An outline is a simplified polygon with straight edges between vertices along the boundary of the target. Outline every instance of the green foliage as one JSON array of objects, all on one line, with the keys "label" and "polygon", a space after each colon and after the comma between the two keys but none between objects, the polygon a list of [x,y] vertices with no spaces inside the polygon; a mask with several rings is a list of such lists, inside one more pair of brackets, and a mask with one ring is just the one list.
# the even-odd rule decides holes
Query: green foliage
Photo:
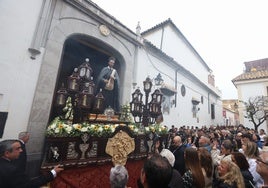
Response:
[{"label": "green foliage", "polygon": [[72,103],[71,99],[72,101],[71,97],[68,97],[66,101],[66,104],[62,111],[66,114],[60,117],[62,118],[60,119],[71,120],[72,122],[73,118],[73,107]]},{"label": "green foliage", "polygon": [[131,115],[130,109],[130,105],[128,104],[124,105],[121,106],[121,111],[120,120],[122,121],[129,122],[133,122],[132,113]]}]

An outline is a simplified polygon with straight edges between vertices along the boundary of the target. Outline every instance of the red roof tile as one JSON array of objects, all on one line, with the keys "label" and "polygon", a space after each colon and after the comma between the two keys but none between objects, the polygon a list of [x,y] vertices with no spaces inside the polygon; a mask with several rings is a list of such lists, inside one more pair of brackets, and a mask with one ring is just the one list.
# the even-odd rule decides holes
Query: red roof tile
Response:
[{"label": "red roof tile", "polygon": [[258,71],[253,71],[244,73],[238,76],[231,81],[233,82],[238,81],[249,80],[260,79],[264,78],[268,78],[268,70],[262,70]]}]

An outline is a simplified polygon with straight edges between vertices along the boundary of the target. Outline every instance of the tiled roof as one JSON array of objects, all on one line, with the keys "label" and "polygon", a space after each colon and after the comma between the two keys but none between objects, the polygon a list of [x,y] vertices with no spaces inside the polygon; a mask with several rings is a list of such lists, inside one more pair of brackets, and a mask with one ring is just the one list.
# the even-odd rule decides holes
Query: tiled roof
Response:
[{"label": "tiled roof", "polygon": [[253,71],[244,73],[238,76],[231,81],[233,82],[238,81],[249,80],[260,79],[264,78],[268,78],[268,70],[262,70],[258,71]]},{"label": "tiled roof", "polygon": [[268,58],[264,58],[266,59],[261,59],[253,61],[246,62],[244,63],[246,68],[246,72],[248,72],[252,70],[257,70],[255,71],[264,70],[268,69]]}]

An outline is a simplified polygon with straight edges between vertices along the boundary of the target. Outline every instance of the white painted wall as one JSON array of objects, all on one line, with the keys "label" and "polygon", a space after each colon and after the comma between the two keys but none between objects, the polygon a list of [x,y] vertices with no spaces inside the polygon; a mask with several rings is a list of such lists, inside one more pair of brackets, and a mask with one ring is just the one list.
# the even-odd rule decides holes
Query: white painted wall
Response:
[{"label": "white painted wall", "polygon": [[[162,29],[154,31],[151,35],[151,32],[150,35],[146,36],[146,39],[152,42],[153,44],[175,60],[177,62],[181,65],[188,70],[197,77],[204,83],[206,84],[208,82],[208,78],[209,72],[205,66],[201,63],[201,59],[195,54],[194,54],[192,49],[190,49],[183,36],[176,32],[170,25],[166,25],[168,26],[164,27],[164,31],[162,34]],[[162,46],[161,45],[161,41],[162,35],[163,33]]]},{"label": "white painted wall", "polygon": [[[239,100],[241,100],[247,102],[249,98],[257,96],[267,96],[268,79],[258,79],[260,80],[255,80],[238,82],[237,84],[238,96]],[[245,113],[245,109],[243,105],[240,102],[239,106],[239,110],[238,108],[240,116],[240,123],[247,127],[254,128],[254,127],[253,123],[249,122],[250,121],[246,118],[244,118]],[[261,129],[261,128],[267,131],[266,121],[258,128]]]},{"label": "white painted wall", "polygon": [[[169,115],[164,115],[164,123],[170,126],[173,124],[178,126],[183,125],[192,125],[196,126],[211,125],[220,125],[224,124],[222,113],[222,101],[213,95],[208,93],[208,91],[197,83],[184,73],[179,71],[177,81],[177,108],[172,108]],[[167,25],[145,35],[146,40],[150,41],[153,45],[160,49],[194,75],[203,83],[219,95],[221,95],[218,89],[208,84],[208,76],[210,73],[206,66],[203,63],[201,59],[187,42],[185,38],[172,27],[170,25]],[[156,66],[157,59],[143,52],[144,53],[140,53],[139,62],[141,64],[138,70],[140,70],[139,74],[143,76],[137,76],[143,79],[148,75],[153,78],[159,73],[161,73],[162,77],[167,84],[175,86],[175,70],[170,69],[167,65],[160,64]],[[193,97],[199,100],[203,95],[204,102],[198,105],[199,110],[197,114],[197,118],[193,118],[192,109],[192,103],[191,101]],[[211,104],[215,104],[215,119],[211,120]],[[186,96],[181,96],[180,88],[182,84],[186,86]]]},{"label": "white painted wall", "polygon": [[226,119],[228,119],[228,125],[236,125],[235,119],[235,115],[234,112],[231,111],[227,109],[223,109],[226,111],[225,126],[226,124]]},{"label": "white painted wall", "polygon": [[[28,50],[31,46],[43,1],[44,0],[31,0],[25,1],[18,6],[18,1],[12,0],[2,0],[0,3],[0,19],[1,23],[0,30],[0,85],[0,112],[8,112],[8,117],[2,139],[13,138],[17,137],[17,133],[27,129],[31,109],[43,55],[43,48],[35,60],[30,59],[30,55]],[[170,115],[165,117],[165,122],[169,127],[171,124],[182,125],[189,125],[222,124],[222,119],[221,102],[214,96],[210,95],[208,100],[208,94],[205,90],[183,75],[178,75],[178,81],[177,108],[171,108]],[[143,48],[139,50],[137,60],[138,63],[137,68],[138,72],[133,74],[134,80],[140,88],[143,88],[142,83],[147,76],[154,78],[160,72],[167,84],[175,86],[175,71],[168,66],[163,64],[159,59],[147,54]],[[176,38],[175,45],[168,48],[168,44],[176,37],[172,30],[169,29],[172,35],[165,37],[164,49],[182,65],[198,77],[202,82],[207,83],[207,73],[203,66],[199,63],[199,59],[189,50],[182,39]],[[199,124],[196,118],[192,118],[192,106],[191,101],[192,97],[200,98],[202,94],[204,97],[204,103],[199,105],[200,109],[198,113]],[[210,120],[210,103],[215,103],[215,108],[216,120]],[[180,93],[180,87],[182,83],[187,86],[186,96],[182,97]],[[173,52],[172,49],[179,49]]]},{"label": "white painted wall", "polygon": [[[164,120],[163,124],[167,125],[169,128],[173,124],[177,126],[188,125],[192,126],[214,125],[223,125],[222,108],[222,102],[212,95],[209,95],[207,91],[194,81],[190,79],[183,73],[179,71],[177,74],[177,107],[173,106],[170,110],[170,114],[168,115],[164,114]],[[137,83],[136,89],[139,87],[144,95],[143,88],[143,82],[148,75],[153,80],[160,72],[165,83],[166,84],[175,87],[175,70],[171,67],[158,59],[151,54],[145,49],[142,47],[138,54],[137,61],[138,62],[137,66],[136,79],[137,80],[133,81]],[[199,100],[203,95],[204,101],[202,105],[201,102],[198,106],[200,109],[197,114],[197,118],[193,118],[192,108],[193,106],[191,101],[193,97]],[[210,104],[215,104],[215,118],[213,121],[211,118]],[[186,88],[186,95],[183,97],[181,94],[180,90],[182,83]],[[156,88],[153,88],[152,90],[152,91]],[[145,96],[143,98],[145,101]],[[198,117],[199,123],[197,120]]]},{"label": "white painted wall", "polygon": [[5,128],[3,139],[12,138],[17,137],[17,133],[26,130],[33,98],[40,67],[41,55],[35,60],[30,59],[28,49],[31,44],[39,14],[40,9],[42,4],[42,0],[31,0],[20,2],[13,0],[0,0],[0,20],[1,24],[0,29],[0,85],[0,112],[8,112],[8,117]]}]

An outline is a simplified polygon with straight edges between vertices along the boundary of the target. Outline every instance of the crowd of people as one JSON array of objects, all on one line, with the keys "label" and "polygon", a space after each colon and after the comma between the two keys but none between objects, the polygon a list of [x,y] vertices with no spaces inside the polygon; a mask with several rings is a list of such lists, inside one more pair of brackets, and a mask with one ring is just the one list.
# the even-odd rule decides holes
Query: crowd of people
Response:
[{"label": "crowd of people", "polygon": [[[166,146],[162,148],[161,138],[156,137],[152,150],[153,152],[144,163],[137,185],[140,188],[230,188],[268,188],[268,138],[263,128],[258,132],[241,125],[237,127],[231,126],[227,127],[223,126],[213,127],[191,128],[183,126],[178,129],[174,126],[169,130],[170,136]],[[127,187],[127,180],[119,186],[110,186],[114,188]]]},{"label": "crowd of people", "polygon": [[[214,127],[191,128],[183,126],[178,129],[174,126],[169,130],[169,138],[163,143],[163,139],[156,135],[151,153],[145,161],[140,173],[140,177],[137,181],[137,188],[268,188],[268,138],[263,128],[258,132],[241,125],[237,127],[233,126],[227,127],[222,126]],[[18,140],[5,140],[0,142],[0,187],[28,187],[39,187],[53,180],[63,169],[59,166],[54,167],[48,174],[31,179],[25,174],[26,156],[25,144],[29,139],[29,133],[21,133]],[[110,184],[112,188],[126,188],[128,183],[129,175],[127,170],[124,166],[116,165],[110,170]]]}]

